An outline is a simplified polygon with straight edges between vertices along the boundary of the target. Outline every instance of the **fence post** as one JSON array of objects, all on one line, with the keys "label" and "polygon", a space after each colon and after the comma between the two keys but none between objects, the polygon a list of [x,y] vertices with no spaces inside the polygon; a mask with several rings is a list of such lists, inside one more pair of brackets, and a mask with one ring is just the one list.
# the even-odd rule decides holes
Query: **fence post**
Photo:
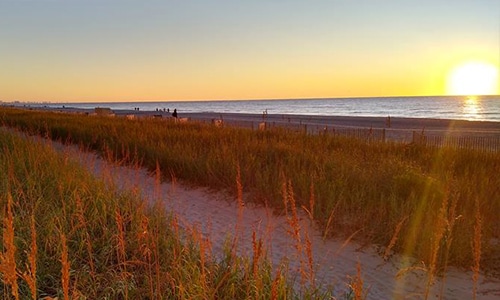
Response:
[{"label": "fence post", "polygon": [[386,140],[386,131],[384,127],[382,130],[382,142],[385,142]]}]

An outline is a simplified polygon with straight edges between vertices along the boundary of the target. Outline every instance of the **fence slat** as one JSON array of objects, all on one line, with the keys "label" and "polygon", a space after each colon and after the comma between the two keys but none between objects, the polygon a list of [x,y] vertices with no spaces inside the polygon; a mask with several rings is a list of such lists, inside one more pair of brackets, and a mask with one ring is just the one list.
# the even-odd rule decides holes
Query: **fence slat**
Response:
[{"label": "fence slat", "polygon": [[[269,129],[279,127],[295,132],[304,132],[307,134],[328,134],[334,136],[340,136],[351,137],[371,142],[382,141],[380,142],[390,141],[385,128],[376,129],[370,128],[342,128],[331,126],[331,130],[328,125],[309,124],[305,122],[299,124],[293,123],[288,119],[288,123],[264,122],[266,126],[256,126],[253,121],[234,121],[224,120],[224,124],[241,127],[248,127],[254,129]],[[423,130],[422,132],[412,131],[411,142],[415,144],[430,147],[445,147],[467,149],[473,149],[481,151],[485,151],[500,152],[500,136],[455,136],[433,135],[427,135]]]}]

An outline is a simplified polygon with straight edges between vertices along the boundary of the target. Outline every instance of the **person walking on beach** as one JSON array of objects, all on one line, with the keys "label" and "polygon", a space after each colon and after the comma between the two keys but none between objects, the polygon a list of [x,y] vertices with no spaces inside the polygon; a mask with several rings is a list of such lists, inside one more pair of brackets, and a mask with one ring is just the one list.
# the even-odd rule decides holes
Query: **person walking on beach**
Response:
[{"label": "person walking on beach", "polygon": [[172,114],[172,117],[177,118],[177,111],[175,108]]}]

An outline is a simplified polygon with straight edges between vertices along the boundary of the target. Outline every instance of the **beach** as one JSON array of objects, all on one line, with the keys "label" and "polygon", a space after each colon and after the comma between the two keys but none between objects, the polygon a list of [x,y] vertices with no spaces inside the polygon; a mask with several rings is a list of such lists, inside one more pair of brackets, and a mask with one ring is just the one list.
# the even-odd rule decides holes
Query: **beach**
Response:
[{"label": "beach", "polygon": [[[185,113],[179,110],[178,117],[184,121],[191,121],[216,124],[220,126],[232,126],[256,129],[268,129],[278,127],[314,134],[321,134],[326,133],[344,135],[373,140],[392,141],[406,143],[414,143],[417,139],[422,142],[422,137],[426,137],[434,145],[439,145],[448,142],[465,144],[468,148],[488,149],[496,151],[500,150],[500,122],[469,120],[462,120],[423,118],[379,117],[285,114],[270,114],[228,113],[203,112],[199,113]],[[167,120],[174,120],[169,112],[161,110],[155,111],[125,110],[112,110],[114,116],[134,118],[157,118]],[[86,109],[70,107],[62,107],[58,108],[36,108],[51,111],[72,113],[95,114],[95,109]],[[473,139],[471,142],[466,139]],[[461,138],[467,141],[459,140]]]},{"label": "beach", "polygon": [[271,299],[465,299],[500,300],[500,1],[437,1],[419,2],[388,0],[384,1],[264,1],[37,1],[3,1],[0,5],[0,62],[0,199],[3,228],[0,256],[1,299]]},{"label": "beach", "polygon": [[[260,114],[238,113],[220,113],[214,112],[186,113],[179,111],[178,118],[186,118],[194,121],[211,122],[214,120],[222,120],[228,124],[238,125],[244,127],[251,127],[258,128],[258,125],[263,122],[277,126],[290,127],[301,125],[307,125],[311,128],[330,129],[335,128],[361,128],[384,129],[390,132],[404,131],[409,132],[415,131],[427,133],[433,135],[476,136],[489,136],[500,137],[500,122],[469,120],[462,120],[427,118],[376,117],[333,115],[276,114],[268,114],[264,112]],[[171,118],[171,112],[161,110],[155,111],[123,110],[111,110],[117,116],[154,117]],[[70,107],[52,108],[45,108],[41,107],[36,109],[61,112],[76,113],[93,114],[95,110]]]},{"label": "beach", "polygon": [[[298,274],[302,263],[306,258],[306,252],[297,252],[295,238],[289,234],[291,230],[287,216],[268,207],[247,203],[242,209],[234,198],[222,192],[214,192],[205,188],[188,186],[176,181],[161,183],[145,169],[114,164],[104,160],[94,153],[81,151],[75,146],[67,146],[53,142],[54,147],[63,153],[66,157],[77,160],[91,171],[98,177],[108,181],[111,186],[118,186],[121,190],[138,192],[144,200],[150,203],[160,201],[168,211],[172,212],[184,229],[190,231],[200,231],[211,243],[210,251],[216,257],[223,255],[223,246],[229,237],[237,239],[237,253],[243,255],[252,255],[252,234],[263,241],[267,253],[273,265],[287,264],[291,274]],[[383,259],[376,245],[361,245],[350,239],[325,238],[305,211],[299,210],[300,235],[303,240],[306,236],[311,243],[312,258],[314,269],[315,283],[330,287],[340,295],[347,291],[350,280],[356,275],[358,263],[361,269],[361,275],[368,290],[368,299],[422,299],[428,285],[425,266],[411,258],[398,255],[394,255],[387,259]],[[284,126],[315,124],[322,126],[353,128],[377,128],[388,129],[392,128],[410,132],[424,124],[437,133],[445,135],[449,132],[464,134],[488,135],[497,137],[499,133],[498,123],[472,122],[425,119],[393,119],[389,128],[383,118],[363,118],[319,116],[293,116],[289,119],[280,115],[232,114],[184,114],[180,112],[179,117],[194,121],[211,122],[222,119],[224,123],[240,122],[254,126],[263,122],[278,122]],[[471,271],[450,267],[432,285],[429,298],[460,299],[471,299],[474,282]],[[478,281],[477,299],[496,299],[500,294],[500,283],[498,279],[481,275]],[[168,113],[127,111],[114,111],[113,117],[160,118],[168,122],[175,120]],[[91,115],[93,110],[79,112]]]}]

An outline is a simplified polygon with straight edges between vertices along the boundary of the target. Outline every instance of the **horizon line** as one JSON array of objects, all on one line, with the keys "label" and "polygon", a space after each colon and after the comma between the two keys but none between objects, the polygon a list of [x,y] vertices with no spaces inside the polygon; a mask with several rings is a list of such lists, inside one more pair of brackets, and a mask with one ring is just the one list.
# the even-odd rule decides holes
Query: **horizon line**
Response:
[{"label": "horizon line", "polygon": [[132,103],[143,102],[147,103],[158,102],[213,102],[236,101],[269,101],[304,100],[318,100],[341,99],[359,99],[392,98],[418,98],[441,97],[498,97],[500,94],[487,94],[483,95],[408,95],[404,96],[400,95],[390,96],[347,96],[325,97],[309,97],[287,98],[252,98],[244,99],[246,98],[230,99],[179,99],[157,100],[146,99],[132,100],[105,100],[101,101],[97,100],[83,101],[68,100],[64,101],[38,100],[4,100],[0,99],[0,103],[51,103],[55,104],[62,103]]}]

